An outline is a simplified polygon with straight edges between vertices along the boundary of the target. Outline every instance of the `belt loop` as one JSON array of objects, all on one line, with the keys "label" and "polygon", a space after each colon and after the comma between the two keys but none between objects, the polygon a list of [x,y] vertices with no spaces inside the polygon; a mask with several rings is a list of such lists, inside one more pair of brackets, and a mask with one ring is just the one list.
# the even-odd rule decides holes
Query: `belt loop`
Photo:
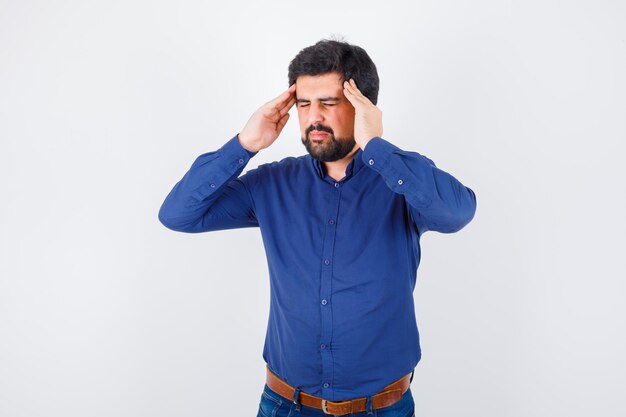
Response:
[{"label": "belt loop", "polygon": [[302,390],[298,387],[295,387],[294,397],[293,398],[293,402],[295,405],[296,411],[299,412],[301,411],[301,405],[299,401],[299,395],[301,391]]},{"label": "belt loop", "polygon": [[372,396],[367,396],[366,399],[366,407],[367,415],[371,415],[370,414],[374,415],[372,407]]}]

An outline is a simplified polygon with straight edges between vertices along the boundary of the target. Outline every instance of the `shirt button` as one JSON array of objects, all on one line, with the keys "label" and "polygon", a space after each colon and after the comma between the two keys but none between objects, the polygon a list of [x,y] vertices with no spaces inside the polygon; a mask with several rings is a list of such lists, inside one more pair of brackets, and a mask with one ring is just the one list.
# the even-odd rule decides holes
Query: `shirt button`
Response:
[{"label": "shirt button", "polygon": [[325,349],[326,347],[326,345],[322,343],[321,346],[320,344],[321,349]]},{"label": "shirt button", "polygon": [[334,225],[334,220],[332,219],[331,219],[327,222],[332,225],[333,223]]},{"label": "shirt button", "polygon": [[398,179],[398,184],[401,185],[403,184],[403,180],[401,178],[399,181]]},{"label": "shirt button", "polygon": [[244,162],[244,160],[243,159],[239,159],[239,164],[243,164]]},{"label": "shirt button", "polygon": [[368,161],[369,165],[373,165],[374,164],[374,160],[372,159],[371,159]]},{"label": "shirt button", "polygon": [[326,259],[325,261],[324,259],[324,264],[327,265],[331,264],[330,263],[330,260]]},{"label": "shirt button", "polygon": [[334,184],[335,188],[338,188],[339,187],[339,183],[335,182]]},{"label": "shirt button", "polygon": [[322,301],[321,299],[321,304],[324,305],[325,305],[329,302],[325,299],[323,299]]},{"label": "shirt button", "polygon": [[217,186],[213,183],[211,183],[210,186],[211,188],[215,188]]},{"label": "shirt button", "polygon": [[323,384],[324,388],[327,388],[331,385],[329,383],[325,383]]}]

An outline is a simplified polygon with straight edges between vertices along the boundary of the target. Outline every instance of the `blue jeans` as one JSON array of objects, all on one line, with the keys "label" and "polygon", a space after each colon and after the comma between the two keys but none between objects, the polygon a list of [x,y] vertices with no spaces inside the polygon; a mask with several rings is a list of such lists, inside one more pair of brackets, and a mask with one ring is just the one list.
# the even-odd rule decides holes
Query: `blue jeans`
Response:
[{"label": "blue jeans", "polygon": [[[266,383],[261,397],[257,417],[298,417],[302,416],[313,417],[331,417],[331,415],[323,413],[323,410],[306,406],[300,404],[296,405],[292,400],[288,400],[270,389]],[[410,387],[409,387],[400,400],[389,406],[373,410],[368,415],[367,410],[362,412],[344,415],[343,417],[414,417],[414,401]]]}]

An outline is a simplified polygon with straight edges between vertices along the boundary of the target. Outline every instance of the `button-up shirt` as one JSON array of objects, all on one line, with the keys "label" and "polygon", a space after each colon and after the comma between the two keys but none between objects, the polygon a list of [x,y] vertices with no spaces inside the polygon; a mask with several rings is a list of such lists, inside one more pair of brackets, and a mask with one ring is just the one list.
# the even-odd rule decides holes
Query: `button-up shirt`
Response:
[{"label": "button-up shirt", "polygon": [[159,212],[159,219],[167,228],[184,232],[201,232],[259,226],[268,261],[270,290],[270,308],[263,357],[270,369],[283,380],[307,393],[333,401],[373,395],[392,382],[413,371],[421,356],[413,296],[420,259],[420,236],[428,230],[449,233],[459,231],[473,218],[476,207],[475,193],[421,154],[403,150],[381,137],[372,138],[363,150],[359,149],[346,168],[345,177],[338,181],[327,175],[321,163],[308,154],[263,164],[242,174],[245,166],[255,154],[244,149],[235,135],[218,150],[200,155],[166,198]]}]

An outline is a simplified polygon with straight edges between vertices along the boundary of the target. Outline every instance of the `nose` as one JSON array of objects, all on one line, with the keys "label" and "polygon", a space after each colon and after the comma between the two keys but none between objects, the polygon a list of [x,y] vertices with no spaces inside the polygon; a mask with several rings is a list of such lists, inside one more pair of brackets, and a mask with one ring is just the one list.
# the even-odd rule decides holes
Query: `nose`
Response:
[{"label": "nose", "polygon": [[309,105],[308,118],[308,124],[310,125],[321,124],[324,120],[323,107],[318,103],[313,102]]}]

